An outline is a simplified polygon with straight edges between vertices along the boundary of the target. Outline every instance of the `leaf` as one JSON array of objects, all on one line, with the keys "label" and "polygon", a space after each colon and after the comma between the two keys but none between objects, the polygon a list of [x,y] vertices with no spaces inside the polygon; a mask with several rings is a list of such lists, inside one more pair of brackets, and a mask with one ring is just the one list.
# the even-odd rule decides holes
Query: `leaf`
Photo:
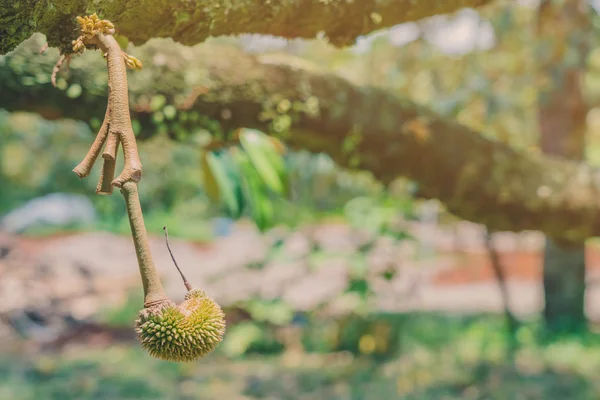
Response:
[{"label": "leaf", "polygon": [[210,200],[216,203],[220,201],[220,194],[218,184],[216,179],[210,167],[210,164],[208,160],[210,152],[203,152],[201,159],[201,166],[203,177],[204,188]]},{"label": "leaf", "polygon": [[253,167],[248,154],[236,148],[231,148],[231,155],[237,164],[241,174],[241,186],[247,206],[249,207],[250,215],[257,226],[262,232],[272,225],[274,217],[274,207],[265,190],[264,182],[258,174],[257,170]]},{"label": "leaf", "polygon": [[218,188],[219,196],[222,200],[228,215],[236,220],[241,216],[243,208],[243,197],[240,185],[240,178],[230,157],[228,152],[224,151],[207,153],[206,160],[208,168],[215,181]]},{"label": "leaf", "polygon": [[265,321],[277,325],[286,325],[292,322],[294,315],[293,309],[285,302],[278,300],[273,301],[260,299],[253,299],[248,302],[247,307],[246,307],[251,316],[252,320],[257,321]]},{"label": "leaf", "polygon": [[242,322],[229,329],[227,336],[221,347],[225,354],[230,357],[235,357],[243,355],[253,344],[258,342],[263,335],[261,328],[256,324],[252,322]]},{"label": "leaf", "polygon": [[285,164],[279,150],[269,137],[260,131],[249,129],[242,129],[239,133],[240,142],[243,148],[248,155],[252,164],[256,169],[260,177],[271,190],[276,193],[282,195],[286,190],[285,178],[286,174]]},{"label": "leaf", "polygon": [[367,280],[363,279],[352,279],[349,283],[349,285],[347,289],[347,292],[353,292],[358,294],[359,296],[363,298],[367,298],[367,297],[371,291],[370,286]]}]

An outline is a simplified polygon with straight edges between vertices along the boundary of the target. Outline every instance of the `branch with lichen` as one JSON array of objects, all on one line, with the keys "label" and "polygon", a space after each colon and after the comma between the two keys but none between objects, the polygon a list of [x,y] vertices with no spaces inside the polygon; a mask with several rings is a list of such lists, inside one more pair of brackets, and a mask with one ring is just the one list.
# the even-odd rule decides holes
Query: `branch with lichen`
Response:
[{"label": "branch with lichen", "polygon": [[[137,48],[136,56],[150,61],[158,54],[167,55],[171,61],[167,66],[147,66],[143,85],[133,74],[131,94],[132,115],[141,125],[142,139],[165,131],[176,140],[182,130],[191,133],[198,129],[200,115],[211,124],[202,127],[210,129],[217,123],[223,132],[243,127],[276,132],[288,125],[284,140],[290,146],[329,154],[341,165],[370,171],[385,184],[400,176],[407,176],[419,184],[420,195],[441,200],[453,214],[464,219],[484,224],[492,230],[539,230],[556,239],[577,241],[600,234],[600,200],[600,171],[586,164],[513,149],[504,144],[487,138],[478,132],[382,88],[359,86],[333,74],[300,65],[294,57],[273,58],[268,55],[250,55],[235,47],[208,43],[190,49],[162,39]],[[94,80],[84,79],[85,73],[98,73],[98,67],[91,63],[79,63],[71,67],[70,84],[82,86],[82,97],[71,98],[63,91],[54,90],[49,83],[16,86],[15,82],[52,68],[52,64],[38,54],[40,42],[32,40],[10,55],[0,69],[0,107],[13,111],[32,111],[50,119],[71,118],[86,121],[103,114],[106,101]],[[161,109],[175,109],[176,117],[158,122],[152,116],[162,112],[151,108],[148,93],[168,99]],[[26,72],[11,69],[11,57],[30,59]],[[175,71],[195,70],[196,79],[184,78]],[[280,114],[280,103],[292,109]],[[176,100],[184,93],[189,93],[188,99]],[[78,107],[83,97],[88,108]],[[340,146],[346,141],[350,146]]]},{"label": "branch with lichen", "polygon": [[277,2],[214,0],[172,0],[167,2],[154,0],[116,0],[110,1],[84,0],[64,0],[60,2],[47,0],[36,0],[33,6],[7,7],[0,11],[0,55],[10,52],[20,43],[36,32],[46,34],[50,47],[57,47],[64,51],[68,50],[72,32],[75,28],[71,16],[75,13],[84,13],[89,9],[94,9],[119,26],[119,33],[136,45],[141,44],[152,38],[169,37],[186,45],[197,44],[212,36],[251,34],[265,34],[290,38],[314,38],[321,32],[336,46],[350,45],[360,36],[377,30],[439,14],[450,13],[462,8],[483,6],[496,0],[379,0],[375,1],[317,0],[292,0]]},{"label": "branch with lichen", "polygon": [[[182,276],[187,293],[183,302],[178,306],[166,296],[151,254],[138,193],[138,184],[142,176],[142,168],[132,127],[129,109],[126,67],[140,69],[142,65],[140,61],[122,51],[113,36],[114,28],[112,23],[94,14],[88,17],[77,17],[81,34],[73,43],[73,51],[80,53],[86,49],[100,49],[107,61],[109,96],[104,121],[87,155],[73,171],[81,178],[88,176],[102,149],[103,167],[97,190],[98,194],[111,194],[113,185],[119,187],[124,197],[144,292],[144,307],[136,321],[136,331],[142,346],[154,357],[174,361],[192,361],[212,351],[222,339],[225,328],[225,320],[221,307],[202,291],[192,287],[176,265]],[[125,161],[124,169],[118,177],[114,178],[117,153],[121,145]]]}]

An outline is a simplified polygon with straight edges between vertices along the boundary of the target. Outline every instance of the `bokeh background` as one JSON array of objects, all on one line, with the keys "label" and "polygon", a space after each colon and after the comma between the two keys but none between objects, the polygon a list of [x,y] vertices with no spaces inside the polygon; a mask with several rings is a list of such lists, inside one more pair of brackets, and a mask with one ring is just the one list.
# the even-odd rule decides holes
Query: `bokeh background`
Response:
[{"label": "bokeh background", "polygon": [[[151,107],[150,119],[133,120],[145,169],[139,192],[154,255],[170,296],[180,302],[185,292],[162,238],[162,225],[168,226],[174,254],[189,280],[209,293],[225,308],[228,324],[225,340],[212,355],[192,364],[178,364],[151,359],[136,342],[133,323],[142,304],[141,286],[122,197],[94,195],[99,167],[84,181],[71,172],[87,151],[104,113],[100,103],[107,83],[101,55],[89,51],[58,72],[57,89],[49,81],[58,50],[39,51],[46,39],[37,33],[0,61],[0,169],[0,399],[422,399],[600,399],[600,340],[597,333],[600,316],[600,252],[594,239],[562,261],[562,269],[544,271],[544,249],[554,255],[542,232],[488,232],[484,226],[452,216],[439,201],[419,198],[419,184],[402,177],[385,187],[368,172],[340,168],[329,156],[290,148],[283,154],[290,190],[285,196],[263,196],[270,215],[258,221],[252,212],[234,216],[210,197],[204,168],[207,142],[223,133],[220,127],[198,113],[176,110],[165,96],[171,79],[195,79],[203,70],[189,67],[207,53],[223,48],[265,60],[335,74],[358,86],[374,86],[419,103],[522,152],[546,152],[600,164],[600,28],[594,3],[571,19],[574,1],[558,2],[557,11],[570,17],[540,28],[536,1],[499,2],[492,6],[395,26],[360,38],[353,47],[339,49],[322,40],[288,40],[257,35],[215,38],[189,48],[164,38],[127,51],[141,59],[149,72],[130,73],[135,105]],[[571,103],[585,110],[577,120],[556,110]],[[562,326],[543,310],[548,301],[565,317]],[[568,119],[569,132],[547,129],[558,124],[549,118]],[[49,107],[43,100],[55,91],[65,100]],[[548,108],[544,95],[556,99],[557,108]],[[574,147],[560,145],[568,132]]]}]

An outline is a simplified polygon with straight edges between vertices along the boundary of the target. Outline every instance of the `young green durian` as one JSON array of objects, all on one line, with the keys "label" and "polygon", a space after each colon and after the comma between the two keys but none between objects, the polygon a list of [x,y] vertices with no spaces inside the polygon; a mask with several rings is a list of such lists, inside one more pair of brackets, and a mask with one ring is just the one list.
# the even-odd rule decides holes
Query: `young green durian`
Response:
[{"label": "young green durian", "polygon": [[136,322],[136,330],[142,346],[154,357],[170,361],[193,361],[204,356],[215,348],[222,340],[225,329],[225,321],[224,314],[220,306],[203,291],[198,289],[193,289],[179,268],[169,246],[167,229],[164,227],[166,237],[167,247],[188,291],[183,302],[179,306],[170,300],[164,300],[143,309],[139,314],[139,318]]}]

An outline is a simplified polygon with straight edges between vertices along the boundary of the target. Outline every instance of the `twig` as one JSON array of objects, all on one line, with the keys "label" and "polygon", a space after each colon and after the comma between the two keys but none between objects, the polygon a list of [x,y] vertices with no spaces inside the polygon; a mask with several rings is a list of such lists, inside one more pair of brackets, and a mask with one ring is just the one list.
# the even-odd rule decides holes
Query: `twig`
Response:
[{"label": "twig", "polygon": [[56,77],[65,59],[65,54],[61,54],[58,59],[54,67],[53,68],[51,75],[51,82],[54,87],[57,87]]},{"label": "twig", "polygon": [[113,186],[112,183],[115,176],[116,162],[119,144],[120,144],[118,135],[113,132],[110,132],[107,137],[105,149],[102,155],[104,162],[101,176],[97,188],[97,194],[111,194],[113,190]]},{"label": "twig", "polygon": [[[96,193],[102,195],[106,194],[109,195],[113,193],[113,188],[112,181],[114,180],[116,167],[117,149],[118,151],[119,142],[117,136],[112,134],[108,138],[106,147],[107,149],[103,155],[103,159],[104,159],[102,171],[96,191]],[[106,152],[111,144],[111,137],[114,137],[116,142],[115,147],[110,150],[109,157]]]},{"label": "twig", "polygon": [[165,237],[166,245],[171,257],[173,262],[181,277],[185,286],[188,291],[192,290],[193,288],[187,279],[182,272],[178,265],[172,252],[169,244],[168,231],[166,226],[162,226],[165,233]]},{"label": "twig", "polygon": [[499,255],[492,243],[492,234],[486,229],[485,238],[485,244],[496,279],[501,293],[504,313],[510,338],[510,344],[511,354],[515,346],[516,333],[518,329],[519,323],[517,319],[512,312],[510,308],[510,297],[504,271],[501,264]]}]

